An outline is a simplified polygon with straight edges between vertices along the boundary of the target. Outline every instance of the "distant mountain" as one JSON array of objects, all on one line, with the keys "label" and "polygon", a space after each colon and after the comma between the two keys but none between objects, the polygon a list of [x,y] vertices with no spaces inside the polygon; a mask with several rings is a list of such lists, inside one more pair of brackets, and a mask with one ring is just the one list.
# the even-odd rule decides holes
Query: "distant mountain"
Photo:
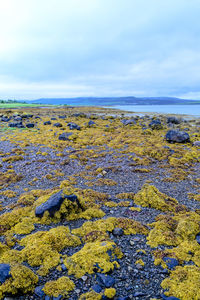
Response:
[{"label": "distant mountain", "polygon": [[179,104],[183,105],[200,104],[200,100],[189,100],[181,99],[173,97],[141,97],[141,98],[130,96],[128,97],[88,97],[66,98],[43,98],[35,100],[27,101],[29,100],[25,101],[29,103],[42,104],[60,105],[89,106],[102,106],[123,105],[175,105]]}]

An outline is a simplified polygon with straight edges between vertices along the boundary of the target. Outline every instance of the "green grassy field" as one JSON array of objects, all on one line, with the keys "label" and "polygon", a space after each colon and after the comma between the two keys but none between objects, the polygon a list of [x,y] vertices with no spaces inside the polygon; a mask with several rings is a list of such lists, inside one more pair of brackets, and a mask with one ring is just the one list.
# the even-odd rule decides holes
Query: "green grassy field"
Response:
[{"label": "green grassy field", "polygon": [[12,103],[10,102],[6,103],[0,103],[0,108],[13,108],[28,107],[38,107],[45,106],[47,105],[39,104],[34,104],[15,102]]}]

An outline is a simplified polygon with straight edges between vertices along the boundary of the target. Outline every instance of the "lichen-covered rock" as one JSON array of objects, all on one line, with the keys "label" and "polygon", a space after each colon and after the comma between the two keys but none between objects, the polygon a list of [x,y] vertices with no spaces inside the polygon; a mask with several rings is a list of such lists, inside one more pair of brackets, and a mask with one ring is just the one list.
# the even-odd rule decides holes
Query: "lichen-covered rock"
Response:
[{"label": "lichen-covered rock", "polygon": [[184,131],[174,130],[169,130],[166,135],[165,137],[168,142],[175,143],[185,143],[190,142],[190,137],[188,133]]},{"label": "lichen-covered rock", "polygon": [[72,202],[76,202],[80,207],[80,204],[76,195],[64,195],[62,190],[57,193],[52,195],[48,200],[40,205],[41,206],[36,207],[35,212],[36,217],[43,217],[44,214],[47,210],[52,218],[57,210],[58,211],[60,209],[61,205],[66,198]]}]

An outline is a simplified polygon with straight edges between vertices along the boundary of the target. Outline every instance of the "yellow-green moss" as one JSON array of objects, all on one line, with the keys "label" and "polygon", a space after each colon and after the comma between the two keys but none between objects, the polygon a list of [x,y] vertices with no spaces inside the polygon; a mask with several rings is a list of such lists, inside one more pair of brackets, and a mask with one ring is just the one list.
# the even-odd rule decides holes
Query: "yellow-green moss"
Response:
[{"label": "yellow-green moss", "polygon": [[57,297],[60,295],[67,297],[70,291],[72,291],[75,287],[75,286],[74,282],[67,277],[65,276],[64,276],[54,281],[48,281],[45,285],[43,289],[46,295],[50,296]]},{"label": "yellow-green moss", "polygon": [[0,300],[5,294],[6,293],[10,293],[14,295],[18,293],[26,293],[30,291],[31,292],[33,291],[38,281],[38,277],[28,268],[24,266],[19,264],[14,264],[16,265],[11,266],[11,278],[7,279],[1,286],[0,284]]},{"label": "yellow-green moss", "polygon": [[79,299],[80,300],[101,300],[102,298],[102,296],[98,293],[94,292],[96,291],[91,291],[86,293],[85,293],[80,296]]},{"label": "yellow-green moss", "polygon": [[50,269],[58,265],[60,261],[60,256],[59,252],[66,247],[75,247],[81,244],[80,240],[78,237],[71,235],[68,227],[63,226],[59,226],[48,231],[39,231],[33,234],[27,236],[20,241],[20,245],[25,246],[25,248],[21,250],[22,255],[24,260],[28,261],[31,266],[41,266],[38,273],[41,275],[46,275]]},{"label": "yellow-green moss", "polygon": [[[114,267],[119,267],[119,263],[115,260],[122,257],[122,253],[116,246],[114,242],[109,241],[105,241],[101,242],[97,241],[92,243],[86,243],[82,249],[71,256],[66,258],[64,262],[68,270],[68,275],[74,274],[78,278],[82,277],[86,273],[93,274],[95,267],[99,268],[105,273],[110,271],[114,269]],[[109,250],[111,251],[110,255],[108,254]]]},{"label": "yellow-green moss", "polygon": [[111,299],[114,298],[115,294],[116,296],[116,292],[115,288],[107,288],[106,290],[105,288],[104,294],[107,298]]},{"label": "yellow-green moss", "polygon": [[168,278],[164,279],[161,285],[163,289],[167,289],[169,291],[165,293],[165,294],[169,296],[173,296],[178,298],[182,300],[195,300],[200,299],[200,268],[195,266],[187,265],[183,267],[177,266],[175,270],[171,272],[170,276]]},{"label": "yellow-green moss", "polygon": [[134,198],[134,202],[138,205],[140,205],[144,207],[149,207],[157,209],[163,211],[175,211],[177,206],[178,206],[178,202],[177,200],[166,195],[160,192],[155,186],[147,184],[145,184],[140,191],[136,194]]}]

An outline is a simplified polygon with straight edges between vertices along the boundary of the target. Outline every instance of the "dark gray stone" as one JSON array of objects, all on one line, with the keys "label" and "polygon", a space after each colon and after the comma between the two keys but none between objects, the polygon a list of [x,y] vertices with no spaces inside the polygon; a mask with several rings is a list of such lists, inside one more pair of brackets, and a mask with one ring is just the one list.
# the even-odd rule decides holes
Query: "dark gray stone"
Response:
[{"label": "dark gray stone", "polygon": [[81,129],[80,126],[75,123],[71,122],[70,122],[66,125],[70,127],[68,128],[71,130],[77,129],[75,130],[80,130]]},{"label": "dark gray stone", "polygon": [[44,214],[45,211],[48,211],[50,215],[50,217],[53,217],[55,213],[55,212],[59,210],[61,205],[65,199],[67,199],[78,204],[79,207],[82,207],[81,206],[76,195],[63,195],[63,191],[62,190],[57,193],[52,195],[46,202],[41,204],[40,206],[36,207],[35,212],[36,217],[37,217],[41,218]]},{"label": "dark gray stone", "polygon": [[168,297],[163,294],[161,294],[162,299],[167,300],[181,300],[179,298],[172,296]]},{"label": "dark gray stone", "polygon": [[10,270],[11,269],[9,264],[0,264],[0,283],[3,284],[7,279],[11,277]]},{"label": "dark gray stone", "polygon": [[43,286],[37,286],[34,291],[34,292],[37,296],[41,298],[45,296],[45,294],[43,290],[41,290],[45,287]]},{"label": "dark gray stone", "polygon": [[199,232],[196,236],[196,240],[198,243],[199,245],[200,243],[200,234]]},{"label": "dark gray stone", "polygon": [[100,284],[106,287],[107,288],[108,288],[112,287],[115,283],[115,279],[109,275],[106,275],[101,273],[97,273],[96,278],[97,276],[97,280],[99,283]]},{"label": "dark gray stone", "polygon": [[190,138],[189,134],[183,131],[175,130],[169,130],[166,135],[165,137],[168,142],[174,143],[178,142],[176,143],[183,143],[190,142]]},{"label": "dark gray stone", "polygon": [[52,124],[51,121],[46,121],[42,124],[45,125],[51,125]]},{"label": "dark gray stone", "polygon": [[164,257],[163,260],[166,264],[167,266],[170,270],[174,269],[178,264],[179,266],[179,263],[177,259],[168,257]]},{"label": "dark gray stone", "polygon": [[198,147],[200,147],[200,141],[194,141],[193,144],[193,146]]},{"label": "dark gray stone", "polygon": [[167,123],[178,124],[180,124],[182,120],[180,118],[174,117],[168,117],[167,119]]},{"label": "dark gray stone", "polygon": [[58,123],[53,124],[53,126],[58,127],[62,127],[62,124],[58,122]]},{"label": "dark gray stone", "polygon": [[97,124],[93,121],[91,119],[88,123],[89,128],[90,127],[94,125],[95,125]]},{"label": "dark gray stone", "polygon": [[33,123],[29,123],[25,125],[27,126],[25,127],[30,128],[32,128],[36,125]]},{"label": "dark gray stone", "polygon": [[100,293],[102,290],[101,286],[97,284],[96,284],[92,286],[92,288],[96,293]]},{"label": "dark gray stone", "polygon": [[71,133],[63,132],[63,133],[59,135],[59,140],[68,141],[70,141],[69,137],[73,134]]},{"label": "dark gray stone", "polygon": [[113,235],[116,236],[121,236],[125,233],[124,232],[122,228],[114,228],[112,232]]}]

